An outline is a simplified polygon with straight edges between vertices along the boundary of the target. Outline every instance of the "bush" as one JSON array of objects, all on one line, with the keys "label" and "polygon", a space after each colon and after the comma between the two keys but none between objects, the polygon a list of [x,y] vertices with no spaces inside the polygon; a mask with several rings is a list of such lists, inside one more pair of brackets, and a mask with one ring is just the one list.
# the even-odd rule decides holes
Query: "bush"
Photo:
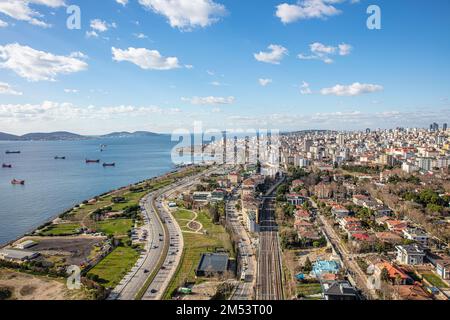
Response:
[{"label": "bush", "polygon": [[0,287],[0,301],[2,300],[6,300],[11,298],[12,294],[12,292],[9,288],[5,287]]}]

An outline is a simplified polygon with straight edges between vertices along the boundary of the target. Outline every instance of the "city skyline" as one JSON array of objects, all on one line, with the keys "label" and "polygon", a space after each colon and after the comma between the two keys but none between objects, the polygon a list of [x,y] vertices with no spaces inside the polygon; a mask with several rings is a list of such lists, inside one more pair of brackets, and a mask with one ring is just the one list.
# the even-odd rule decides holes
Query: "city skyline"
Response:
[{"label": "city skyline", "polygon": [[[4,133],[23,134],[30,132],[70,131],[82,134],[103,134],[108,132],[144,130],[165,133],[181,128],[192,129],[194,121],[201,121],[206,129],[247,128],[270,128],[288,131],[315,129],[347,130],[384,129],[399,127],[415,127],[428,128],[429,124],[450,118],[449,75],[443,71],[449,69],[450,44],[444,41],[438,31],[448,30],[449,22],[445,15],[450,5],[443,0],[433,7],[423,0],[413,7],[387,1],[368,2],[348,0],[266,1],[255,10],[256,2],[235,3],[223,0],[174,1],[170,2],[146,0],[133,1],[109,0],[99,4],[85,1],[34,0],[23,2],[0,1],[0,124]],[[370,4],[380,5],[382,15],[382,30],[370,30],[366,27],[367,9]],[[68,5],[78,5],[81,10],[81,30],[66,29]]]}]

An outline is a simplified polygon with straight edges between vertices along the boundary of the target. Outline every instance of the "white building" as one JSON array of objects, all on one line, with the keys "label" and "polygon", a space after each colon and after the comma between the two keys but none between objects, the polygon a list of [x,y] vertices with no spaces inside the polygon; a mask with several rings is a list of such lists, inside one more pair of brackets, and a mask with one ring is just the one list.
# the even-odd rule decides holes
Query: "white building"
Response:
[{"label": "white building", "polygon": [[415,244],[411,245],[404,245],[396,246],[397,252],[397,262],[401,264],[408,265],[418,265],[423,264],[425,255],[425,254],[424,250],[418,245]]}]

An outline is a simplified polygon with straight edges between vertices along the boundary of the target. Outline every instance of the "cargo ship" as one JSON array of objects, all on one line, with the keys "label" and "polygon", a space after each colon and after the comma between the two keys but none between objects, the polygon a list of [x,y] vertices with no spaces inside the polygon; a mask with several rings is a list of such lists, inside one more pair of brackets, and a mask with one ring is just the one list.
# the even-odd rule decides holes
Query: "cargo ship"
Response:
[{"label": "cargo ship", "polygon": [[66,160],[66,157],[64,156],[60,157],[62,156],[55,156],[54,159],[57,160]]},{"label": "cargo ship", "polygon": [[12,165],[10,164],[2,164],[2,168],[12,168]]},{"label": "cargo ship", "polygon": [[116,164],[114,163],[103,163],[103,167],[115,167]]},{"label": "cargo ship", "polygon": [[4,153],[9,154],[19,154],[22,152],[20,151],[9,151],[9,150]]},{"label": "cargo ship", "polygon": [[25,180],[21,180],[13,179],[11,182],[11,184],[16,185],[25,185]]},{"label": "cargo ship", "polygon": [[85,160],[87,164],[92,163],[100,163],[100,160],[91,160],[87,159]]}]

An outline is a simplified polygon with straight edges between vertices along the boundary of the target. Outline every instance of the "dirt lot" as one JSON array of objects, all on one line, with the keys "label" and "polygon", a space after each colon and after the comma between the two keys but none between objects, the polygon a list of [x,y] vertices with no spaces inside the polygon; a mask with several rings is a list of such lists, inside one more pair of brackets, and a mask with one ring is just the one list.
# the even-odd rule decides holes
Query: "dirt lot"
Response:
[{"label": "dirt lot", "polygon": [[22,239],[21,241],[26,240],[32,240],[38,243],[38,244],[30,248],[31,251],[39,252],[45,256],[54,256],[63,257],[65,260],[65,264],[70,265],[80,265],[88,260],[95,245],[102,242],[105,238],[97,237],[79,236],[81,237],[30,237]]},{"label": "dirt lot", "polygon": [[200,284],[196,285],[192,288],[193,292],[191,295],[187,295],[182,298],[182,300],[210,300],[215,294],[217,290],[217,288],[220,284],[221,282],[210,281],[208,282],[204,282]]},{"label": "dirt lot", "polygon": [[294,297],[296,293],[297,281],[295,277],[299,270],[305,264],[307,257],[313,263],[319,259],[324,260],[328,260],[332,258],[332,254],[328,252],[325,248],[321,248],[317,249],[312,249],[290,250],[284,250],[283,255],[284,270],[286,278],[285,289],[288,297]]},{"label": "dirt lot", "polygon": [[81,300],[86,299],[84,292],[79,290],[73,291],[68,290],[63,280],[56,280],[43,277],[30,275],[9,270],[0,269],[0,287],[7,287],[13,292],[12,299],[15,300]]}]

